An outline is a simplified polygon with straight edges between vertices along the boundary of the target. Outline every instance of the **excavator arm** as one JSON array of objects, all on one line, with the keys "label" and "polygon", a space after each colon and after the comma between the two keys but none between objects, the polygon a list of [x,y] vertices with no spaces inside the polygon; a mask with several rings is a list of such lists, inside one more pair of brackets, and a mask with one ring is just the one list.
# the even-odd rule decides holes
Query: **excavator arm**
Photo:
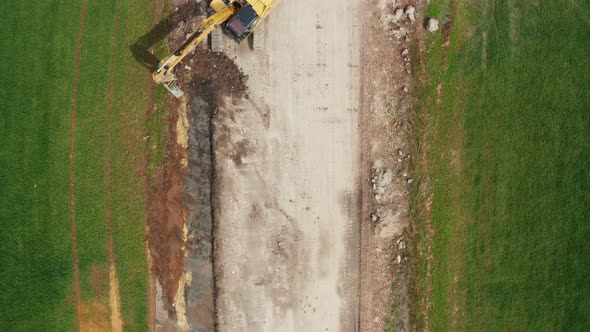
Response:
[{"label": "excavator arm", "polygon": [[173,72],[175,67],[199,44],[206,38],[208,34],[218,26],[226,21],[240,9],[240,3],[233,2],[228,5],[203,21],[197,28],[175,51],[160,62],[157,68],[153,73],[153,79],[155,83],[164,85],[175,97],[180,98],[184,94],[177,83],[177,78]]}]

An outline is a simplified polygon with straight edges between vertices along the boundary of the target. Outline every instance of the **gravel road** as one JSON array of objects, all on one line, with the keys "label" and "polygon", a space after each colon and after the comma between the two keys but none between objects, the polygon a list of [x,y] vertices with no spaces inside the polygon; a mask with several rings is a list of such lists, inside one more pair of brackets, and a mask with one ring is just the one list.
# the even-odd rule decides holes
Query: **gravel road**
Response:
[{"label": "gravel road", "polygon": [[214,183],[215,255],[217,325],[220,331],[354,331],[358,323],[359,215],[358,211],[359,127],[359,64],[360,44],[358,18],[358,0],[283,0],[270,15],[266,28],[265,51],[254,52],[244,43],[238,47],[228,42],[228,53],[249,77],[249,98],[223,106],[213,120],[213,142],[216,177]]}]

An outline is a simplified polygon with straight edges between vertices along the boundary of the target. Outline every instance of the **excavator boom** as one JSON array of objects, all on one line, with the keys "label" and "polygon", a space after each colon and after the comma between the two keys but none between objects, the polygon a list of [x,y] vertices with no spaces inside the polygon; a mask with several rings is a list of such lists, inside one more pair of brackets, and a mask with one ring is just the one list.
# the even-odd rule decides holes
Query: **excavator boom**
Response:
[{"label": "excavator boom", "polygon": [[180,98],[183,94],[182,90],[178,87],[177,78],[174,74],[173,70],[177,64],[189,54],[196,46],[202,42],[213,29],[230,18],[234,14],[239,10],[239,3],[230,3],[226,7],[204,20],[197,28],[175,51],[160,62],[157,68],[153,73],[153,79],[155,83],[164,85],[175,97]]},{"label": "excavator boom", "polygon": [[[262,22],[269,12],[280,0],[211,0],[210,6],[216,11],[213,15],[204,20],[190,36],[171,54],[162,60],[158,65],[157,69],[153,73],[153,79],[155,83],[164,85],[175,97],[179,98],[183,96],[183,92],[178,85],[177,78],[173,72],[175,67],[199,44],[218,26],[225,23],[226,29],[233,34],[234,39],[239,43],[246,39]],[[254,43],[254,49],[259,48],[260,42]]]}]

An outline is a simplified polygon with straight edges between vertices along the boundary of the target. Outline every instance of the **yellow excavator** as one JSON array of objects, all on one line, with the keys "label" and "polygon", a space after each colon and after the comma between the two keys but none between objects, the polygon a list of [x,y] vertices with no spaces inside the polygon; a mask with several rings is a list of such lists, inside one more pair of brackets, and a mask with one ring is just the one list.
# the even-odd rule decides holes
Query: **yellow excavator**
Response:
[{"label": "yellow excavator", "polygon": [[[216,12],[203,21],[192,34],[188,36],[180,46],[171,54],[166,57],[159,63],[157,68],[153,73],[153,79],[155,83],[164,85],[175,97],[179,98],[183,96],[183,92],[178,85],[177,78],[173,72],[175,67],[198,45],[212,32],[214,32],[211,38],[212,51],[220,51],[223,49],[219,45],[222,40],[222,29],[224,29],[239,43],[246,39],[263,21],[271,10],[280,0],[211,0],[210,7]],[[254,35],[253,48],[257,49],[261,48],[261,36]]]}]

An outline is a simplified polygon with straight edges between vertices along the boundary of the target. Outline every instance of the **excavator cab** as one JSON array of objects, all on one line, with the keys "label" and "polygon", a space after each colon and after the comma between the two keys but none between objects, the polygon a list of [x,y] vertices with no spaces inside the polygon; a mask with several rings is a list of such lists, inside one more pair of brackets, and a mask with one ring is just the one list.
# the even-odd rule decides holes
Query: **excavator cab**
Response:
[{"label": "excavator cab", "polygon": [[250,33],[254,27],[256,27],[259,17],[255,10],[251,6],[247,5],[242,7],[241,7],[239,11],[225,24],[229,31],[231,31],[235,40],[239,43],[245,39]]},{"label": "excavator cab", "polygon": [[[249,36],[260,24],[279,0],[211,0],[210,6],[216,12],[204,20],[185,40],[174,52],[163,59],[158,65],[157,69],[153,72],[152,77],[155,83],[161,84],[169,90],[175,97],[180,98],[183,94],[178,84],[177,78],[174,72],[174,68],[198,45],[211,33],[211,48],[214,52],[223,51],[223,35],[221,30],[221,26],[225,26],[231,33],[237,42],[241,42]],[[253,43],[253,49],[260,49],[263,44],[261,38],[254,38]]]}]

